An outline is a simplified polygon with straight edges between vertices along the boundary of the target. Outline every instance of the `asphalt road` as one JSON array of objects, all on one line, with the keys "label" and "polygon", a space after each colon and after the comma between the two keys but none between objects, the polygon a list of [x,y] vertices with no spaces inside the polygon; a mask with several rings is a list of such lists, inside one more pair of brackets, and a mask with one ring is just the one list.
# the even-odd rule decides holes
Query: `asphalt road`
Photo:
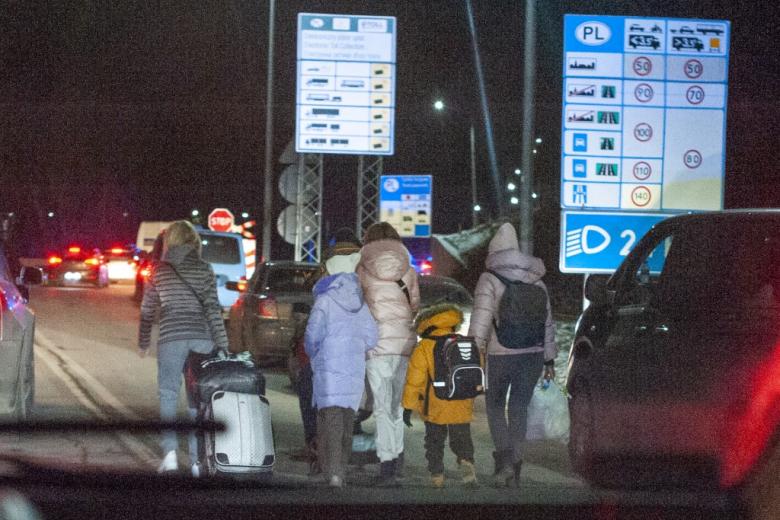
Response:
[{"label": "asphalt road", "polygon": [[[276,440],[277,460],[272,481],[282,487],[263,491],[262,501],[272,503],[338,503],[369,504],[499,503],[578,505],[638,504],[661,512],[672,506],[699,513],[726,507],[723,497],[699,493],[614,492],[593,489],[572,474],[564,444],[553,442],[527,442],[521,490],[491,487],[492,448],[482,399],[478,399],[472,428],[480,487],[464,488],[460,483],[454,455],[446,453],[447,481],[444,491],[433,489],[429,484],[423,445],[424,425],[415,417],[413,428],[406,430],[404,477],[400,489],[377,489],[370,485],[378,466],[350,467],[345,490],[324,490],[307,477],[308,464],[293,456],[304,444],[297,399],[282,368],[266,370],[268,399],[271,404]],[[117,285],[105,289],[36,287],[31,292],[31,306],[37,317],[35,354],[36,372],[36,397],[32,419],[136,420],[157,418],[156,352],[142,360],[137,354],[138,307],[131,301],[132,287]],[[47,463],[96,466],[153,473],[161,457],[156,435],[122,433],[100,434],[83,432],[36,434],[0,433],[0,453],[41,459]],[[559,330],[561,343],[567,341],[565,326]],[[375,429],[371,418],[363,425],[368,432]],[[186,468],[186,448],[180,451],[180,460]],[[183,391],[179,403],[184,411]]]},{"label": "asphalt road", "polygon": [[[157,418],[156,352],[142,360],[137,354],[138,309],[131,299],[132,286],[115,285],[105,289],[83,288],[33,288],[30,304],[36,314],[36,401],[32,419],[152,419]],[[90,464],[126,467],[148,471],[155,469],[159,454],[157,439],[150,436],[60,434],[19,438],[4,438],[3,444],[15,452],[47,457],[56,455],[60,460]],[[271,404],[278,452],[275,474],[277,478],[306,483],[308,465],[294,456],[304,443],[297,399],[282,368],[269,368],[267,372],[268,398]],[[530,443],[522,478],[528,489],[544,495],[546,490],[561,498],[583,497],[589,490],[570,470],[564,444],[551,442]],[[404,488],[428,487],[423,446],[424,425],[415,418],[414,427],[406,431],[406,460]],[[486,484],[492,471],[491,443],[484,412],[484,402],[480,398],[472,427],[479,476]],[[359,485],[369,482],[378,469],[373,464],[362,468],[352,467],[347,481]],[[447,453],[448,487],[457,493],[460,488],[454,455]],[[366,431],[374,431],[374,422],[370,419],[364,424]],[[180,460],[186,464],[186,451],[182,450]]]}]

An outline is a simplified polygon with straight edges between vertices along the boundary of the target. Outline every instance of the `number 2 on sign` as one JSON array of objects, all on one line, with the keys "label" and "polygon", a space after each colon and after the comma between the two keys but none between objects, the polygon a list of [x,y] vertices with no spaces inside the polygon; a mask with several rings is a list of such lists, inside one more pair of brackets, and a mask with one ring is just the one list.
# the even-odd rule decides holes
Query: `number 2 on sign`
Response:
[{"label": "number 2 on sign", "polygon": [[628,238],[625,244],[621,249],[619,253],[622,256],[627,256],[631,250],[633,246],[636,241],[636,233],[632,230],[624,230],[620,235],[621,238]]}]

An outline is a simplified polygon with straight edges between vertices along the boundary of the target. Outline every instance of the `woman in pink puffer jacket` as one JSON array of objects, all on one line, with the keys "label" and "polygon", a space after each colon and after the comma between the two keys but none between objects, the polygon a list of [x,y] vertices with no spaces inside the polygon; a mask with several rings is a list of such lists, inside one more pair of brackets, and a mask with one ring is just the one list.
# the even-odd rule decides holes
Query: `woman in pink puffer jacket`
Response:
[{"label": "woman in pink puffer jacket", "polygon": [[374,399],[374,414],[377,426],[376,441],[377,455],[380,460],[380,474],[379,485],[392,485],[396,483],[403,447],[404,428],[401,404],[409,358],[417,340],[413,322],[420,302],[417,275],[410,263],[410,255],[394,228],[388,223],[373,224],[367,231],[357,270],[366,302],[378,326],[379,336],[377,345],[369,351],[366,366],[367,375]]}]

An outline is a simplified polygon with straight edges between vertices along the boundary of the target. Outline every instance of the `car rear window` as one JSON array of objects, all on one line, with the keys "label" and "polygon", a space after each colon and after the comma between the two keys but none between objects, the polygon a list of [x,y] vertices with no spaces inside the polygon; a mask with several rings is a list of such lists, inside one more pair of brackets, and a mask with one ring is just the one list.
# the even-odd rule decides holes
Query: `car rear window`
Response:
[{"label": "car rear window", "polygon": [[316,282],[319,278],[320,271],[319,267],[277,267],[271,269],[268,274],[267,285],[267,290],[274,292],[310,292]]},{"label": "car rear window", "polygon": [[110,250],[105,250],[103,253],[105,259],[110,261],[111,260],[126,260],[130,259],[134,257],[134,252],[129,250],[125,250],[117,252]]},{"label": "car rear window", "polygon": [[660,279],[662,298],[668,302],[679,305],[695,305],[708,308],[717,307],[777,307],[780,294],[780,268],[777,259],[780,254],[780,233],[776,228],[765,223],[744,222],[728,225],[707,223],[685,231],[673,242]]},{"label": "car rear window", "polygon": [[237,264],[241,263],[240,253],[238,240],[234,238],[216,235],[209,235],[201,234],[202,252],[202,256],[203,260],[209,263],[220,264]]}]

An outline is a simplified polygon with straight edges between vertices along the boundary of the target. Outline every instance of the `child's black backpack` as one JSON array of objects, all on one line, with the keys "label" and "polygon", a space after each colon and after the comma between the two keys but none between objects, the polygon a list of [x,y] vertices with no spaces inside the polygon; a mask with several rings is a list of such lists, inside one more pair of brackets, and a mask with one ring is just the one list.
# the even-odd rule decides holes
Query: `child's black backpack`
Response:
[{"label": "child's black backpack", "polygon": [[436,397],[443,400],[460,400],[473,398],[484,392],[485,377],[480,360],[480,354],[473,337],[465,337],[458,334],[445,335],[447,336],[429,337],[436,340],[433,352],[434,366],[432,386]]}]

